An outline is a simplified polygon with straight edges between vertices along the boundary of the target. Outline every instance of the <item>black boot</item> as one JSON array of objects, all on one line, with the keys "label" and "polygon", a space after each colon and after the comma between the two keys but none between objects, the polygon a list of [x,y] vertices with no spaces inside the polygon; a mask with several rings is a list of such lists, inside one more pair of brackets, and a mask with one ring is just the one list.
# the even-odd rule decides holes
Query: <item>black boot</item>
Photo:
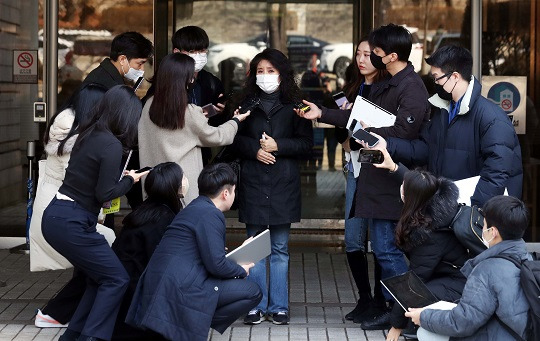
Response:
[{"label": "black boot", "polygon": [[355,308],[345,316],[346,320],[354,320],[355,316],[362,313],[367,310],[372,299],[368,273],[368,265],[366,255],[363,251],[357,251],[353,252],[347,252],[347,258],[351,272],[359,293],[359,299]]}]

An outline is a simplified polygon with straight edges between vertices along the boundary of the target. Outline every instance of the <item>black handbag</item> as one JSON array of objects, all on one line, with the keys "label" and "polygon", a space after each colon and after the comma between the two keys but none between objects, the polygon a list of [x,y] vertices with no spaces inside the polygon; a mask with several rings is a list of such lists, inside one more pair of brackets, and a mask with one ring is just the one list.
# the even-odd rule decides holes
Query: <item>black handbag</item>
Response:
[{"label": "black handbag", "polygon": [[225,163],[229,165],[235,173],[236,177],[235,199],[231,207],[231,210],[234,210],[238,208],[238,189],[240,184],[241,172],[241,158],[237,157],[235,153],[231,151],[230,146],[225,146],[216,154],[210,162],[212,164],[221,163]]},{"label": "black handbag", "polygon": [[477,206],[467,206],[464,204],[460,204],[459,209],[449,226],[452,230],[462,245],[467,248],[471,257],[475,256],[488,248],[482,243],[482,234],[484,219],[484,217],[480,210]]}]

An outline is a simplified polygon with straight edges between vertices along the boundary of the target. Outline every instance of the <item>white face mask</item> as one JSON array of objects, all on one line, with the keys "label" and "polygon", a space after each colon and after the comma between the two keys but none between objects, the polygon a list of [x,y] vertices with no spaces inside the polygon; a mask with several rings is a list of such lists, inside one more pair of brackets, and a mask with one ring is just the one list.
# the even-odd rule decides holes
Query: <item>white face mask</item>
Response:
[{"label": "white face mask", "polygon": [[268,94],[275,92],[279,87],[280,84],[279,79],[279,75],[273,74],[260,74],[256,75],[256,83],[261,89],[263,91]]},{"label": "white face mask", "polygon": [[493,236],[490,240],[486,240],[484,237],[484,232],[486,232],[493,228],[492,226],[491,228],[489,228],[482,232],[482,241],[484,245],[488,248],[489,248],[489,244],[494,238]]},{"label": "white face mask", "polygon": [[[144,70],[137,70],[131,67],[129,67],[129,69],[127,73],[124,73],[124,77],[129,80],[133,82],[137,81],[141,76],[142,78],[144,74]],[[121,65],[122,69],[122,72],[124,72],[124,67],[125,66]]]},{"label": "white face mask", "polygon": [[198,72],[202,70],[206,64],[207,62],[207,53],[195,53],[191,54],[192,53],[188,54],[195,62],[195,72]]}]

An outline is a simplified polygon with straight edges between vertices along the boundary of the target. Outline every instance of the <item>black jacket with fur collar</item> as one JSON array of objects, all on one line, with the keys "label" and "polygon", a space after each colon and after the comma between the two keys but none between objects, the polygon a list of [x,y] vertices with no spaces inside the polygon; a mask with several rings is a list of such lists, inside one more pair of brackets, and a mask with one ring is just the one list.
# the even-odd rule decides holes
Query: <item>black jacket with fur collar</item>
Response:
[{"label": "black jacket with fur collar", "polygon": [[433,220],[431,225],[425,228],[414,229],[411,234],[409,243],[403,247],[410,261],[410,268],[425,282],[437,277],[456,276],[461,276],[459,269],[465,262],[468,258],[467,251],[459,241],[453,232],[448,227],[458,209],[458,205],[457,201],[459,192],[455,184],[451,180],[443,179],[441,182],[437,191],[431,199],[426,209],[426,214],[430,216]]},{"label": "black jacket with fur collar", "polygon": [[[432,217],[433,221],[429,227],[412,230],[409,243],[402,247],[409,259],[409,268],[417,274],[439,300],[454,301],[460,298],[466,280],[459,270],[468,258],[467,252],[455,235],[448,227],[458,209],[458,189],[452,181],[444,179],[440,183],[439,188],[430,201],[426,210],[426,214]],[[397,303],[392,311],[391,324],[397,328],[404,328],[408,321],[403,315],[403,310]]]}]

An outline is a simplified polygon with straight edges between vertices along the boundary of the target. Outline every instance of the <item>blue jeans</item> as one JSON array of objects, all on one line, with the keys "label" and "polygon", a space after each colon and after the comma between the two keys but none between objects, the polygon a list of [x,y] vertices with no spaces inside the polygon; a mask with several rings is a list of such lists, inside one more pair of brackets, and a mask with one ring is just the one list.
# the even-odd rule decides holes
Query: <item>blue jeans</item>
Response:
[{"label": "blue jeans", "polygon": [[349,219],[350,212],[352,207],[353,201],[356,191],[356,179],[353,171],[348,171],[346,181],[345,204],[345,248],[346,252],[366,251],[365,248],[366,237],[368,226],[368,220],[363,218],[353,217]]},{"label": "blue jeans", "polygon": [[[395,235],[396,221],[381,219],[370,219],[371,221],[369,225],[370,231],[370,238],[372,247],[378,262],[382,269],[382,274],[381,278],[384,279],[398,275],[406,272],[408,269],[403,253],[398,249],[395,243]],[[385,290],[382,291],[387,300],[393,300],[392,296]]]},{"label": "blue jeans", "polygon": [[[269,258],[270,267],[269,276],[269,281],[267,281],[266,264],[268,257],[257,263],[250,271],[248,279],[258,284],[262,292],[262,299],[255,309],[258,309],[265,313],[271,314],[283,311],[289,311],[288,298],[288,271],[289,263],[288,244],[290,228],[290,224],[282,225],[270,225],[271,251]],[[246,224],[248,237],[253,235],[258,231],[266,228],[269,226]],[[266,283],[269,282],[269,289]]]}]

